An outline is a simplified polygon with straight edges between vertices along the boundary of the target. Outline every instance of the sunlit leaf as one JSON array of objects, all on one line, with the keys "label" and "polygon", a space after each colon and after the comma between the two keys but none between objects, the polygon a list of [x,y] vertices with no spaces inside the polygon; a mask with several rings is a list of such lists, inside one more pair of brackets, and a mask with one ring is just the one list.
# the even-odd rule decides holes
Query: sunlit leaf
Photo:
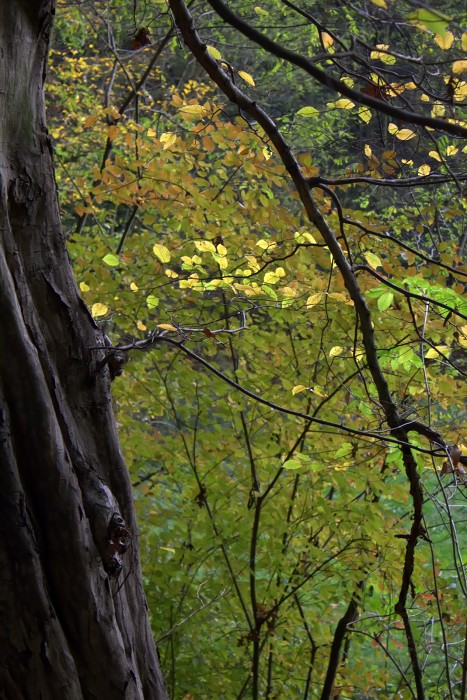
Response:
[{"label": "sunlit leaf", "polygon": [[372,116],[371,110],[367,107],[363,106],[360,106],[357,112],[359,117],[363,122],[367,123],[371,120]]},{"label": "sunlit leaf", "polygon": [[431,166],[427,164],[424,164],[420,166],[418,170],[418,175],[421,176],[426,176],[430,174],[431,170]]},{"label": "sunlit leaf", "polygon": [[171,257],[170,252],[167,247],[161,244],[155,244],[153,247],[153,253],[162,263],[166,263],[170,261]]},{"label": "sunlit leaf", "polygon": [[99,317],[106,315],[108,311],[108,306],[102,303],[97,302],[92,305],[91,310],[92,316],[96,318]]},{"label": "sunlit leaf", "polygon": [[329,352],[329,357],[335,357],[339,355],[343,352],[343,348],[340,346],[334,346]]},{"label": "sunlit leaf", "polygon": [[303,385],[297,385],[292,388],[292,395],[295,395],[302,392],[307,391],[307,387]]},{"label": "sunlit leaf", "polygon": [[410,140],[416,136],[416,133],[411,130],[407,128],[404,128],[397,131],[396,131],[395,135],[399,140],[404,141]]},{"label": "sunlit leaf", "polygon": [[388,309],[392,305],[394,298],[393,292],[388,291],[379,296],[377,302],[377,306],[380,311],[384,311]]},{"label": "sunlit leaf", "polygon": [[146,298],[146,303],[149,309],[151,310],[155,308],[159,305],[159,299],[153,295],[148,295]]},{"label": "sunlit leaf", "polygon": [[379,268],[377,267],[382,267],[382,264],[380,259],[377,255],[370,251],[364,251],[364,256],[369,265],[374,269]]},{"label": "sunlit leaf", "polygon": [[212,46],[208,45],[207,44],[206,49],[211,56],[215,59],[217,60],[221,60],[222,56],[218,49]]},{"label": "sunlit leaf", "polygon": [[241,70],[242,71],[238,71],[238,75],[246,82],[252,86],[255,86],[255,82],[253,78],[250,74],[245,71]]},{"label": "sunlit leaf", "polygon": [[112,254],[108,254],[103,257],[103,261],[106,265],[111,266],[117,266],[121,263],[119,259],[116,255]]},{"label": "sunlit leaf", "polygon": [[437,10],[422,7],[417,9],[409,14],[406,18],[407,21],[420,29],[433,32],[438,35],[443,36],[446,34],[448,24],[451,20],[451,18]]},{"label": "sunlit leaf", "polygon": [[452,67],[452,72],[455,74],[466,72],[467,72],[467,59],[461,59],[463,60],[458,60],[453,62]]},{"label": "sunlit leaf", "polygon": [[342,98],[337,100],[334,104],[334,106],[338,109],[342,109],[349,110],[356,106],[355,105],[354,101],[353,103],[350,99],[344,98]]},{"label": "sunlit leaf", "polygon": [[[194,116],[198,118],[205,116],[206,112],[206,108],[199,104],[191,104],[193,105],[188,105],[180,108],[179,111],[185,114],[190,116]],[[162,142],[162,136],[161,139]]]},{"label": "sunlit leaf", "polygon": [[328,33],[324,31],[322,32],[321,33],[321,40],[323,44],[323,47],[326,49],[330,47],[334,44],[334,38]]},{"label": "sunlit leaf", "polygon": [[447,352],[449,352],[449,348],[444,345],[439,346],[431,347],[424,353],[425,359],[435,359],[440,357],[440,355],[446,355]]},{"label": "sunlit leaf", "polygon": [[315,108],[311,106],[306,106],[297,111],[297,115],[299,115],[307,118],[312,117],[318,116],[319,115],[319,111]]},{"label": "sunlit leaf", "polygon": [[439,47],[444,50],[448,50],[452,45],[454,41],[454,36],[451,31],[447,31],[442,35],[436,34],[434,38]]},{"label": "sunlit leaf", "polygon": [[320,292],[312,295],[307,298],[306,304],[307,308],[310,308],[320,303],[323,297],[323,293]]},{"label": "sunlit leaf", "polygon": [[282,468],[288,470],[295,470],[303,467],[305,465],[299,461],[295,459],[290,459],[283,463]]}]

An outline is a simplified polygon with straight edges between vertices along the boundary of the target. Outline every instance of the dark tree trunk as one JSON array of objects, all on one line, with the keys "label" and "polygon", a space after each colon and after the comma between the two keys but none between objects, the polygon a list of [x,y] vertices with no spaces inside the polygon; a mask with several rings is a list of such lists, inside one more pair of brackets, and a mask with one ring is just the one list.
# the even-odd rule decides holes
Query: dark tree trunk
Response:
[{"label": "dark tree trunk", "polygon": [[137,534],[129,478],[119,446],[112,409],[108,366],[102,363],[105,353],[102,332],[97,328],[77,292],[61,231],[52,163],[44,116],[43,83],[54,2],[50,0],[0,0],[0,696],[2,700],[157,699],[166,697],[149,625],[138,557]]}]

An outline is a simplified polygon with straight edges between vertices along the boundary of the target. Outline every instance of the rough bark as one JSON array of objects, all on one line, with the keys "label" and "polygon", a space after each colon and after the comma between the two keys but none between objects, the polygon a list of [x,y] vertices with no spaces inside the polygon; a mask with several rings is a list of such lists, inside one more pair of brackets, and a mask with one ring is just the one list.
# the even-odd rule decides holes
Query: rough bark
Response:
[{"label": "rough bark", "polygon": [[49,35],[54,9],[54,0],[10,0],[0,3],[0,573],[0,697],[6,700],[149,699],[166,698],[156,651],[150,630],[138,558],[137,533],[129,478],[119,445],[112,409],[109,370],[102,362],[105,354],[103,337],[78,295],[61,231],[51,155],[45,124],[43,89]]}]

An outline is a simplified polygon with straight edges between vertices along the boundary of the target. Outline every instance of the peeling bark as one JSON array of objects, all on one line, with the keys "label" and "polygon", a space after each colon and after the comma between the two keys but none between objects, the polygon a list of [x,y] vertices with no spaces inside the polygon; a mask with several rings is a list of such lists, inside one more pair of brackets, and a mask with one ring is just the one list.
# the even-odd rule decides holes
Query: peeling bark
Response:
[{"label": "peeling bark", "polygon": [[54,2],[50,0],[11,0],[0,4],[0,538],[0,696],[6,700],[41,698],[45,700],[166,698],[166,694],[149,625],[138,556],[137,533],[129,476],[119,446],[111,403],[109,370],[104,361],[105,353],[91,348],[105,347],[104,338],[80,298],[69,263],[60,224],[50,147],[45,124],[43,85]]}]

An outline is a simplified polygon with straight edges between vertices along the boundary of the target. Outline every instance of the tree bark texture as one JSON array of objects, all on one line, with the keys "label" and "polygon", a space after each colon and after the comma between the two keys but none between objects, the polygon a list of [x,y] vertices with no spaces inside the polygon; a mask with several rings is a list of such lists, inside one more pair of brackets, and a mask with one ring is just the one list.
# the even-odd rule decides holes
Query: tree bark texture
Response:
[{"label": "tree bark texture", "polygon": [[0,652],[0,696],[3,700],[152,699],[166,698],[156,651],[149,625],[138,556],[137,535],[129,476],[120,450],[111,403],[110,380],[103,337],[80,298],[70,266],[61,229],[50,148],[45,123],[43,87],[49,37],[54,9],[54,0],[3,0],[0,4]]}]

